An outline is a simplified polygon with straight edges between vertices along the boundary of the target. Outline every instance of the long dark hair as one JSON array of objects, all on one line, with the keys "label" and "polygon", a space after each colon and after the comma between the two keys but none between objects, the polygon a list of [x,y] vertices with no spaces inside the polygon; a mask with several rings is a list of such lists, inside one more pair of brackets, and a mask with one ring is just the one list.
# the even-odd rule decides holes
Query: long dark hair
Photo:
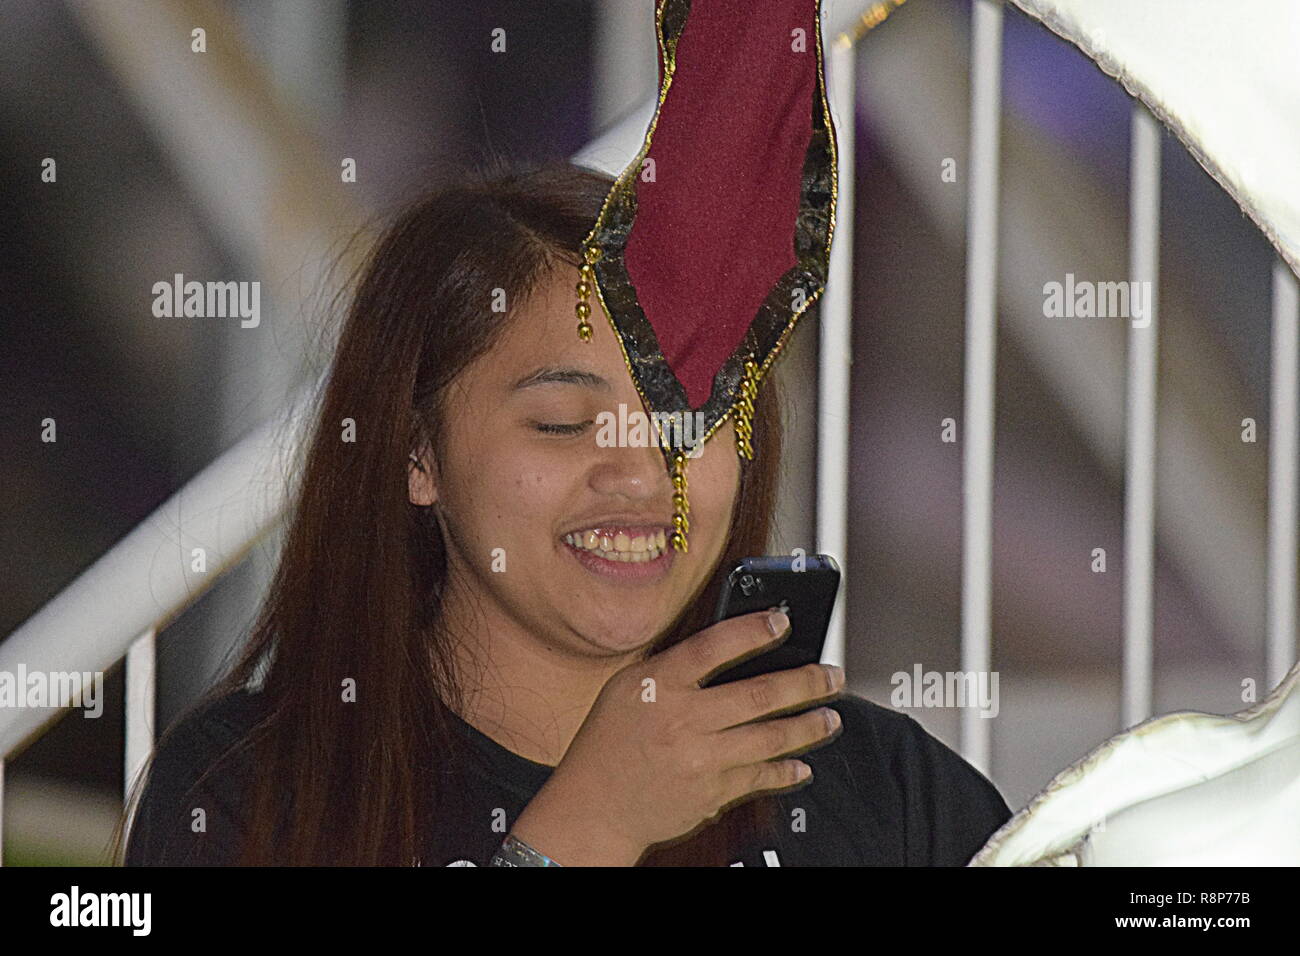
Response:
[{"label": "long dark hair", "polygon": [[[276,573],[240,658],[196,708],[249,686],[262,676],[262,718],[237,749],[254,748],[240,864],[410,864],[421,856],[422,838],[437,822],[427,818],[440,760],[454,759],[457,745],[446,708],[463,712],[440,613],[447,573],[445,544],[430,511],[408,500],[408,454],[425,446],[443,454],[441,424],[448,387],[473,360],[490,349],[510,318],[481,307],[501,287],[510,302],[522,302],[560,261],[578,265],[577,253],[613,181],[609,177],[562,161],[515,168],[498,160],[411,203],[378,240],[364,263],[315,415]],[[776,491],[781,434],[776,382],[769,377],[760,390],[754,421],[756,458],[742,465],[739,493],[720,569],[766,550]],[[775,825],[775,799],[767,795],[739,804],[683,840],[648,853],[641,865],[728,865],[764,829]],[[723,577],[716,568],[702,594],[687,607],[661,645],[671,645],[708,625]],[[338,706],[344,679],[354,680],[365,705]],[[340,441],[343,419],[355,421],[355,441]]]}]

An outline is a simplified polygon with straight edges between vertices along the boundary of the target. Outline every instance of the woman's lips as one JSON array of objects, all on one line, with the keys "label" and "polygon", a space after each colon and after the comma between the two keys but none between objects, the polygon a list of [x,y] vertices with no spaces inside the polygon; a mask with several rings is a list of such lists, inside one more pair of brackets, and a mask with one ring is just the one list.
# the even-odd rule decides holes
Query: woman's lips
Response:
[{"label": "woman's lips", "polygon": [[562,536],[566,541],[580,548],[598,552],[617,553],[620,559],[626,553],[639,559],[646,555],[654,556],[667,547],[672,528],[656,524],[619,524],[605,523],[569,532]]},{"label": "woman's lips", "polygon": [[568,542],[562,542],[564,549],[574,556],[576,561],[589,571],[610,578],[624,580],[653,580],[666,575],[674,559],[674,549],[669,545],[656,559],[638,562],[611,560],[584,548],[579,548]]}]

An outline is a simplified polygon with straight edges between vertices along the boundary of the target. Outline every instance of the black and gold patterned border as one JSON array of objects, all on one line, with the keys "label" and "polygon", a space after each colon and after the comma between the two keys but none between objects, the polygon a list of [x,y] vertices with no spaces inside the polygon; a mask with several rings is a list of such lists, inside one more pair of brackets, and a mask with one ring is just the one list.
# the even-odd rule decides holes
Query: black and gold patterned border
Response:
[{"label": "black and gold patterned border", "polygon": [[[812,108],[812,132],[803,167],[800,205],[795,234],[796,265],[779,279],[761,305],[744,338],[715,377],[710,397],[698,411],[689,408],[685,391],[664,358],[653,329],[640,306],[625,264],[624,253],[637,210],[636,185],[675,71],[675,50],[691,10],[691,0],[661,0],[655,16],[664,69],[656,110],[640,151],[618,178],[582,248],[586,261],[593,261],[597,292],[617,335],[636,388],[653,413],[702,412],[707,440],[731,415],[740,390],[745,361],[752,359],[759,366],[759,381],[779,353],[800,316],[818,300],[827,281],[837,198],[835,133],[826,99],[824,57],[821,39],[821,0],[813,0],[818,78]],[[661,449],[671,469],[675,436],[661,428]],[[796,290],[802,290],[801,307],[794,308]]]}]

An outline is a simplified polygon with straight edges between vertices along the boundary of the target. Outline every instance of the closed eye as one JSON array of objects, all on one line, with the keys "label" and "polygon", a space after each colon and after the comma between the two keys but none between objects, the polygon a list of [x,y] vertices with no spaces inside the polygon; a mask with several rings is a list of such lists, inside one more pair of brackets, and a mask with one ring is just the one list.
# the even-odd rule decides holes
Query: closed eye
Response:
[{"label": "closed eye", "polygon": [[594,422],[590,421],[570,424],[564,423],[549,423],[535,422],[534,427],[537,431],[548,434],[563,435],[578,435]]}]

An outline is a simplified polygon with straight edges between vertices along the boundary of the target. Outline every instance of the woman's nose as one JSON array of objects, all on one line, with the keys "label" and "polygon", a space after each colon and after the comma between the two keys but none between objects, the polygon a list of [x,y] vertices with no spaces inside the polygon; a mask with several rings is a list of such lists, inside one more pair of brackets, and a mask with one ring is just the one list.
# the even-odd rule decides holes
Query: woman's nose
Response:
[{"label": "woman's nose", "polygon": [[662,495],[667,501],[671,484],[663,454],[657,446],[645,447],[614,447],[601,449],[602,454],[590,472],[589,482],[592,489],[602,495],[617,495],[632,500],[647,500]]}]

